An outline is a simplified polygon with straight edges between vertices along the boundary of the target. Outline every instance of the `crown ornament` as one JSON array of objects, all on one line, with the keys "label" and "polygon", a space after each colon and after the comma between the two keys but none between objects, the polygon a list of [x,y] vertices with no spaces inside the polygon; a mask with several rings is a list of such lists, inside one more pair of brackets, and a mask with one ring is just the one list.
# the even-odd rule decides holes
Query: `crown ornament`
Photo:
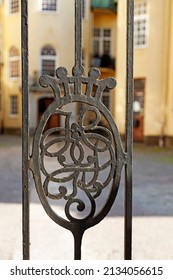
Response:
[{"label": "crown ornament", "polygon": [[[43,87],[51,87],[54,93],[55,100],[59,103],[61,103],[61,99],[67,99],[68,101],[75,100],[81,96],[85,96],[86,99],[94,98],[98,101],[101,102],[103,92],[107,89],[111,89],[115,88],[116,84],[116,80],[112,77],[99,80],[101,73],[99,69],[95,68],[91,68],[88,74],[88,78],[83,75],[84,71],[84,68],[79,69],[75,66],[72,71],[73,75],[69,76],[66,68],[60,66],[56,71],[56,77],[52,77],[47,75],[41,76],[40,81],[40,85]],[[86,85],[85,92],[82,92],[82,85]],[[73,85],[74,89],[73,90],[73,94],[70,85]],[[63,87],[63,91],[61,90]]]}]

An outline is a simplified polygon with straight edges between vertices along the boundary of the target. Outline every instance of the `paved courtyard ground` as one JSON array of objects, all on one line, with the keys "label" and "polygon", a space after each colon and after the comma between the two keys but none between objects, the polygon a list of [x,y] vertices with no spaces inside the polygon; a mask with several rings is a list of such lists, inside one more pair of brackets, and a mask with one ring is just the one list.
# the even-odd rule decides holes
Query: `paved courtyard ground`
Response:
[{"label": "paved courtyard ground", "polygon": [[[157,147],[146,147],[140,144],[134,144],[133,171],[133,180],[134,184],[133,191],[133,259],[173,259],[173,240],[172,236],[173,232],[173,150],[169,149],[161,149]],[[22,240],[21,233],[21,139],[17,136],[0,136],[0,241],[0,259],[21,259],[21,244]],[[71,234],[51,221],[45,213],[39,201],[31,177],[31,259],[73,259],[73,247]],[[124,189],[123,178],[123,172],[120,188],[115,203],[107,217],[100,224],[89,230],[85,233],[83,241],[83,259],[123,259],[123,199]],[[55,206],[57,211],[62,211],[61,207]]]}]

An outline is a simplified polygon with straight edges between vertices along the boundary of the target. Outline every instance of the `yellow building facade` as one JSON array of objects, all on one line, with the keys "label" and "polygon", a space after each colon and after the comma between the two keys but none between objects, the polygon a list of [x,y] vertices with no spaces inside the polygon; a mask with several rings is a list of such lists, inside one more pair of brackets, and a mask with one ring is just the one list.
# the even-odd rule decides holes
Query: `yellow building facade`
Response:
[{"label": "yellow building facade", "polygon": [[[172,75],[172,55],[173,49],[172,40],[173,24],[172,20],[173,16],[173,5],[172,0],[135,0],[134,21],[134,107],[134,140],[138,140],[153,144],[168,145],[173,144],[173,100]],[[125,106],[126,56],[126,29],[125,25],[126,11],[126,0],[119,0],[118,5],[117,36],[118,40],[117,45],[117,73],[116,77],[118,82],[116,94],[116,99],[115,114],[121,134],[124,134],[125,114],[124,110]]]},{"label": "yellow building facade", "polygon": [[[39,77],[43,74],[51,74],[57,67],[62,66],[66,67],[70,74],[74,63],[74,4],[72,0],[60,1],[45,1],[40,0],[34,1],[28,1],[29,20],[29,81],[30,117],[30,129],[35,128],[40,116],[42,110],[41,106],[47,106],[51,101],[53,97],[52,92],[42,89],[39,85]],[[0,8],[0,26],[3,26],[1,44],[3,45],[2,50],[2,61],[3,65],[1,68],[1,83],[2,91],[1,98],[3,106],[0,112],[0,126],[2,132],[21,133],[22,116],[21,79],[21,18],[20,5],[21,1],[15,0],[2,1]]]},{"label": "yellow building facade", "polygon": [[[42,0],[32,1],[28,1],[29,9],[29,86],[30,124],[30,129],[33,130],[36,126],[44,110],[53,101],[53,95],[51,90],[42,88],[39,84],[39,77],[43,74],[51,74],[58,66],[63,66],[67,68],[70,75],[74,62],[74,1],[68,0],[51,1]],[[20,1],[16,0],[2,1],[1,10],[1,18],[4,24],[3,33],[3,66],[1,75],[3,90],[3,104],[5,104],[2,116],[2,130],[6,132],[21,132],[21,117],[22,113],[21,100],[21,31],[20,22],[21,18],[20,9]],[[83,36],[83,62],[86,76],[91,66],[95,66],[99,67],[102,74],[101,79],[110,76],[115,76],[115,68],[114,64],[116,44],[115,45],[116,28],[115,24],[116,20],[116,12],[109,7],[109,5],[100,10],[100,6],[95,5],[94,1],[86,0],[82,0]],[[112,109],[114,102],[109,97],[110,93],[106,92],[104,98],[105,104]],[[55,122],[61,126],[61,120],[56,118],[50,118],[48,126],[52,126]],[[74,115],[77,115],[77,109],[75,104],[72,104]],[[103,63],[103,55],[107,57]],[[96,52],[99,57],[95,58]]]},{"label": "yellow building facade", "polygon": [[[55,75],[55,69],[61,66],[65,66],[70,74],[74,63],[74,24],[73,1],[68,0],[66,1],[52,1],[52,5],[46,5],[47,1],[29,1],[29,57],[29,83],[30,113],[30,129],[33,130],[36,126],[43,112],[46,108],[53,100],[53,94],[50,88],[47,89],[43,88],[39,85],[39,77],[43,74],[47,74],[53,76]],[[57,115],[49,119],[48,127],[52,126],[56,122],[59,126],[61,122]]]},{"label": "yellow building facade", "polygon": [[20,8],[19,5],[14,6],[8,1],[1,1],[1,19],[3,23],[2,36],[2,62],[1,73],[2,95],[2,114],[1,129],[7,131],[7,132],[11,130],[20,131],[21,127],[21,73],[20,75],[21,70],[20,47],[21,43],[20,36],[20,17],[19,12]]},{"label": "yellow building facade", "polygon": [[[171,78],[173,70],[173,5],[172,0],[135,0],[134,23],[134,140],[163,145],[173,144],[173,83]],[[43,73],[48,73],[51,69],[63,66],[67,68],[70,74],[74,63],[74,1],[68,0],[56,0],[51,2],[44,0],[29,0],[29,78],[30,100],[30,129],[35,128],[44,108],[49,105],[53,97],[51,91],[41,88],[38,83],[39,76]],[[116,78],[117,82],[116,90],[104,92],[103,101],[112,112],[121,134],[125,134],[125,107],[126,85],[126,0],[82,0],[83,4],[83,63],[87,73],[90,67],[96,67],[100,69],[102,78],[112,76]],[[1,131],[21,131],[21,76],[20,1],[7,1],[1,1],[0,10],[0,26],[4,28],[0,35],[2,52],[1,59],[1,98],[0,125]],[[73,110],[77,115],[77,109],[74,104]],[[61,120],[52,120],[52,122],[56,121],[60,126]]]},{"label": "yellow building facade", "polygon": [[2,3],[0,3],[0,132],[2,132],[3,120],[3,106],[2,91],[2,52],[3,48],[2,41],[3,43],[2,39],[4,38],[2,38],[3,22],[2,11],[3,13],[2,8]]}]

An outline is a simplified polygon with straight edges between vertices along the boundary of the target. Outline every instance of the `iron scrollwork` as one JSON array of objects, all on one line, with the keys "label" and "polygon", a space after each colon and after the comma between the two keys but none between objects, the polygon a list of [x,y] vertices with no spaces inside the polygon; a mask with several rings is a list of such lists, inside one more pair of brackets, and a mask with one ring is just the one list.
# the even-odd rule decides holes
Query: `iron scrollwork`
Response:
[{"label": "iron scrollwork", "polygon": [[[102,102],[102,96],[105,89],[112,89],[116,87],[116,82],[114,78],[99,79],[101,74],[99,70],[92,67],[88,74],[88,77],[84,75],[84,69],[81,64],[81,45],[78,39],[81,38],[81,0],[75,0],[76,14],[76,63],[72,71],[72,75],[69,76],[66,68],[60,66],[56,71],[56,77],[45,75],[40,78],[40,83],[42,87],[50,87],[54,95],[54,100],[48,107],[43,114],[37,126],[33,140],[33,145],[32,154],[30,158],[30,168],[33,174],[38,195],[45,210],[52,220],[63,227],[71,231],[74,236],[75,242],[75,259],[81,259],[81,243],[83,234],[85,230],[99,223],[107,214],[110,210],[115,200],[119,186],[121,171],[125,161],[125,156],[117,127],[108,109]],[[45,128],[52,115],[59,115],[64,121],[62,125],[47,129]],[[62,217],[52,209],[51,201],[63,202],[64,214]],[[67,106],[74,103],[80,108],[77,120],[72,120],[72,109]],[[48,159],[55,159],[54,164],[51,169],[47,162]],[[102,117],[106,120],[107,128],[100,125]],[[101,196],[104,203],[98,208],[98,200]],[[88,115],[93,117],[87,123]]]},{"label": "iron scrollwork", "polygon": [[[82,233],[88,228],[95,225],[103,219],[109,211],[115,199],[118,190],[121,171],[124,161],[124,155],[117,127],[109,111],[102,102],[102,96],[103,90],[107,87],[112,88],[117,84],[113,78],[107,78],[103,80],[98,80],[99,70],[94,68],[90,70],[89,77],[85,77],[81,72],[73,71],[74,76],[68,76],[66,69],[59,67],[56,72],[57,77],[53,78],[49,76],[42,76],[40,80],[41,85],[45,87],[52,87],[54,94],[54,100],[44,112],[36,130],[33,142],[33,150],[30,162],[30,167],[33,173],[38,194],[44,208],[48,214],[55,222],[68,229],[75,235],[76,229]],[[55,127],[45,130],[45,126],[52,114],[57,114],[65,119],[64,126]],[[82,104],[77,121],[71,121],[72,112],[64,109],[65,105],[73,102]],[[52,208],[49,200],[63,200],[65,203],[64,209],[65,213],[65,218],[58,215]],[[96,209],[96,200],[111,183],[110,192],[105,200],[105,204],[97,214]],[[85,199],[89,202],[89,210],[84,217],[73,215],[70,210],[72,205],[75,204],[77,208],[77,212],[82,212],[86,210]],[[55,170],[48,170],[45,163],[45,158],[55,158],[57,163]],[[100,122],[103,115],[110,127],[108,128],[100,126]],[[86,124],[87,115],[93,114],[93,120]],[[57,185],[56,192],[52,192],[50,187],[52,183]],[[77,197],[79,190],[84,193],[82,198]],[[82,84],[86,84],[85,92],[82,91]],[[100,179],[100,173],[104,172],[104,178]],[[94,85],[95,92],[91,91]],[[73,91],[69,84],[73,85]],[[102,158],[102,163],[99,158]]]}]

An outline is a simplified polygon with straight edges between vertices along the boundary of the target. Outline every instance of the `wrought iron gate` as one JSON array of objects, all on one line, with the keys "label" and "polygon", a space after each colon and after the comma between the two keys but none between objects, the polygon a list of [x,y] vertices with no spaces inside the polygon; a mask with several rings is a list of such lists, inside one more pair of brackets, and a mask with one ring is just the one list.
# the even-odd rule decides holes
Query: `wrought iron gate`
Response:
[{"label": "wrought iron gate", "polygon": [[[117,84],[114,78],[99,79],[100,75],[100,71],[95,68],[91,68],[87,77],[84,74],[84,69],[82,65],[82,31],[81,0],[75,0],[75,65],[72,70],[72,76],[68,75],[67,70],[63,67],[59,67],[56,71],[56,77],[51,77],[47,75],[41,77],[40,82],[41,86],[51,88],[54,95],[54,100],[44,112],[35,132],[32,147],[32,153],[29,152],[29,111],[28,88],[28,11],[27,0],[22,0],[21,3],[22,10],[21,14],[22,32],[22,84],[23,118],[22,133],[23,141],[22,147],[23,203],[23,259],[30,259],[29,198],[30,187],[29,184],[29,172],[32,172],[37,192],[45,211],[52,220],[59,225],[71,231],[74,237],[74,259],[81,259],[81,246],[83,234],[87,229],[99,223],[108,213],[115,200],[118,191],[122,168],[125,167],[125,226],[124,255],[125,259],[131,259],[132,245],[132,124],[133,112],[132,108],[133,102],[133,12],[134,0],[127,0],[127,74],[126,115],[126,126],[125,149],[123,147],[117,127],[110,113],[103,103],[101,98],[105,88],[113,89]],[[52,114],[58,114],[64,117],[65,120],[64,127],[56,127],[45,130],[45,126]],[[71,116],[72,112],[65,110],[65,106],[73,102],[80,104],[79,109],[79,116],[77,121],[71,123]],[[51,200],[63,201],[64,205],[64,217],[60,217],[51,207]],[[57,162],[57,168],[51,172],[47,168],[45,162],[45,157],[55,158]],[[109,189],[105,203],[98,211],[97,207],[97,198],[103,193],[105,189]],[[91,123],[85,125],[85,116],[89,112],[95,116]],[[99,124],[101,117],[105,118],[108,124],[108,128],[101,127]],[[105,179],[101,181],[99,175],[103,171],[107,170],[107,174]],[[52,191],[50,186],[55,183],[58,187],[56,193]],[[77,205],[75,214],[71,211],[72,205]],[[105,155],[105,162],[100,162],[100,155]],[[56,145],[57,150],[51,151],[52,145]],[[90,151],[86,158],[86,150]],[[84,91],[82,85],[86,86]],[[98,134],[98,130],[102,132]],[[82,216],[78,215],[81,212]]]}]

